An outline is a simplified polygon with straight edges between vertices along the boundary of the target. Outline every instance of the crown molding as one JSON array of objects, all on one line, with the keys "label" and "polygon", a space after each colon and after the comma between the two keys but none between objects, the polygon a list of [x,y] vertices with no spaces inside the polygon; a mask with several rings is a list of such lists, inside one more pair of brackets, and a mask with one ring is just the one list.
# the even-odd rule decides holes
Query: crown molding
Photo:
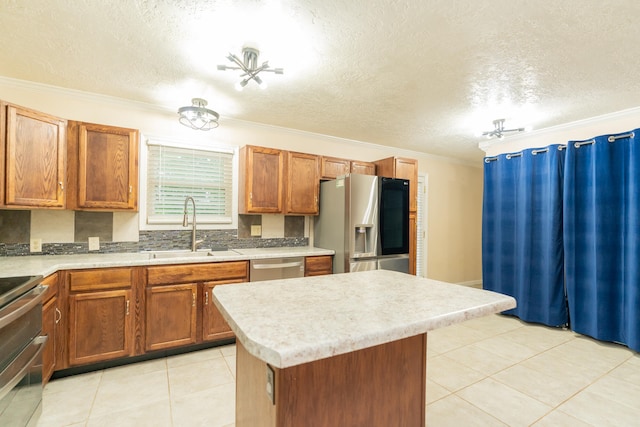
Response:
[{"label": "crown molding", "polygon": [[601,115],[553,126],[532,131],[509,136],[502,140],[498,139],[494,139],[488,140],[478,143],[478,147],[485,152],[491,147],[499,143],[509,142],[510,143],[561,132],[575,130],[590,125],[608,122],[615,120],[629,118],[636,116],[640,116],[640,106]]},{"label": "crown molding", "polygon": [[[221,116],[219,120],[220,125],[227,124],[247,129],[255,129],[275,131],[300,136],[311,137],[343,144],[347,144],[358,147],[374,148],[383,151],[393,150],[395,155],[407,157],[421,157],[474,167],[482,167],[475,163],[451,157],[443,156],[412,150],[363,141],[345,138],[290,128],[239,119],[230,117]],[[13,78],[0,76],[0,86],[14,87],[19,89],[65,95],[81,100],[123,108],[127,108],[145,112],[168,114],[176,114],[176,109],[172,107],[148,103],[95,93]]]}]

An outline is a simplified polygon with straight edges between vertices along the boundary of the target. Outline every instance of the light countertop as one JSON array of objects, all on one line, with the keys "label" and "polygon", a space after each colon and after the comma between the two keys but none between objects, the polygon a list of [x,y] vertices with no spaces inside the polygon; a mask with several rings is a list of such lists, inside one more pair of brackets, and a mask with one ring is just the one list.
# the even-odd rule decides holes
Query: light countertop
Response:
[{"label": "light countertop", "polygon": [[170,258],[153,258],[150,252],[102,254],[50,255],[0,257],[0,276],[8,277],[12,276],[49,275],[59,270],[93,268],[100,268],[134,266],[146,266],[172,264],[203,263],[281,257],[329,255],[333,255],[335,251],[312,247],[304,246],[299,247],[240,249],[230,251],[212,252],[213,255],[206,255],[206,252],[202,252],[202,256],[192,256],[188,253],[183,257],[179,256]]},{"label": "light countertop", "polygon": [[467,320],[514,308],[516,303],[514,298],[496,293],[437,281],[391,271],[371,271],[302,278],[216,286],[213,292],[215,303],[244,347],[254,356],[278,368],[284,368],[393,341],[423,333]]}]

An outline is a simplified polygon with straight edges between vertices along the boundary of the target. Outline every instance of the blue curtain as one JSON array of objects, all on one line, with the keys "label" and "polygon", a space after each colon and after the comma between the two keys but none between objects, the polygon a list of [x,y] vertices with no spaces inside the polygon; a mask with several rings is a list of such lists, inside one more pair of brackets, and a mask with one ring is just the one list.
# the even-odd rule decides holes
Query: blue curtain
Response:
[{"label": "blue curtain", "polygon": [[517,316],[523,320],[554,326],[566,325],[568,321],[563,272],[562,205],[564,151],[557,144],[541,149],[530,149],[517,153],[501,155],[494,158],[485,158],[482,242],[483,288],[512,296],[517,300],[517,308],[504,313]]},{"label": "blue curtain", "polygon": [[599,136],[590,142],[570,142],[567,149],[564,188],[564,237],[566,264],[566,284],[572,329],[579,333],[589,335],[598,339],[623,343],[636,351],[640,350],[640,132],[636,130],[626,135]]}]

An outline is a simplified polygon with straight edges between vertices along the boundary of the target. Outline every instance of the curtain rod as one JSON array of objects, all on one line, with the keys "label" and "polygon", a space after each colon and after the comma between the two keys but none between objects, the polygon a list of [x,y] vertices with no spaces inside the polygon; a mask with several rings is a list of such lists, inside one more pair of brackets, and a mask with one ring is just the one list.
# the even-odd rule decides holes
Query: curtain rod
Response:
[{"label": "curtain rod", "polygon": [[612,135],[608,137],[608,142],[613,142],[619,139],[628,138],[634,138],[635,135],[634,132],[630,132],[630,133],[619,135],[616,136]]},{"label": "curtain rod", "polygon": [[592,139],[588,140],[580,142],[575,142],[574,145],[575,148],[579,148],[584,145],[588,145],[593,144],[595,143],[595,139]]}]

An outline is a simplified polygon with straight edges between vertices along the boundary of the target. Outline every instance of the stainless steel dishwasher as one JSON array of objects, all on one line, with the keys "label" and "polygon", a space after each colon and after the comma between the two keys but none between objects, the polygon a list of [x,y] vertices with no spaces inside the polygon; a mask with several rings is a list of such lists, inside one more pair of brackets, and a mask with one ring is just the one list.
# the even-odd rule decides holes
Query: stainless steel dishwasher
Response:
[{"label": "stainless steel dishwasher", "polygon": [[255,259],[250,261],[250,282],[282,279],[304,277],[304,257],[281,257],[277,258]]}]

